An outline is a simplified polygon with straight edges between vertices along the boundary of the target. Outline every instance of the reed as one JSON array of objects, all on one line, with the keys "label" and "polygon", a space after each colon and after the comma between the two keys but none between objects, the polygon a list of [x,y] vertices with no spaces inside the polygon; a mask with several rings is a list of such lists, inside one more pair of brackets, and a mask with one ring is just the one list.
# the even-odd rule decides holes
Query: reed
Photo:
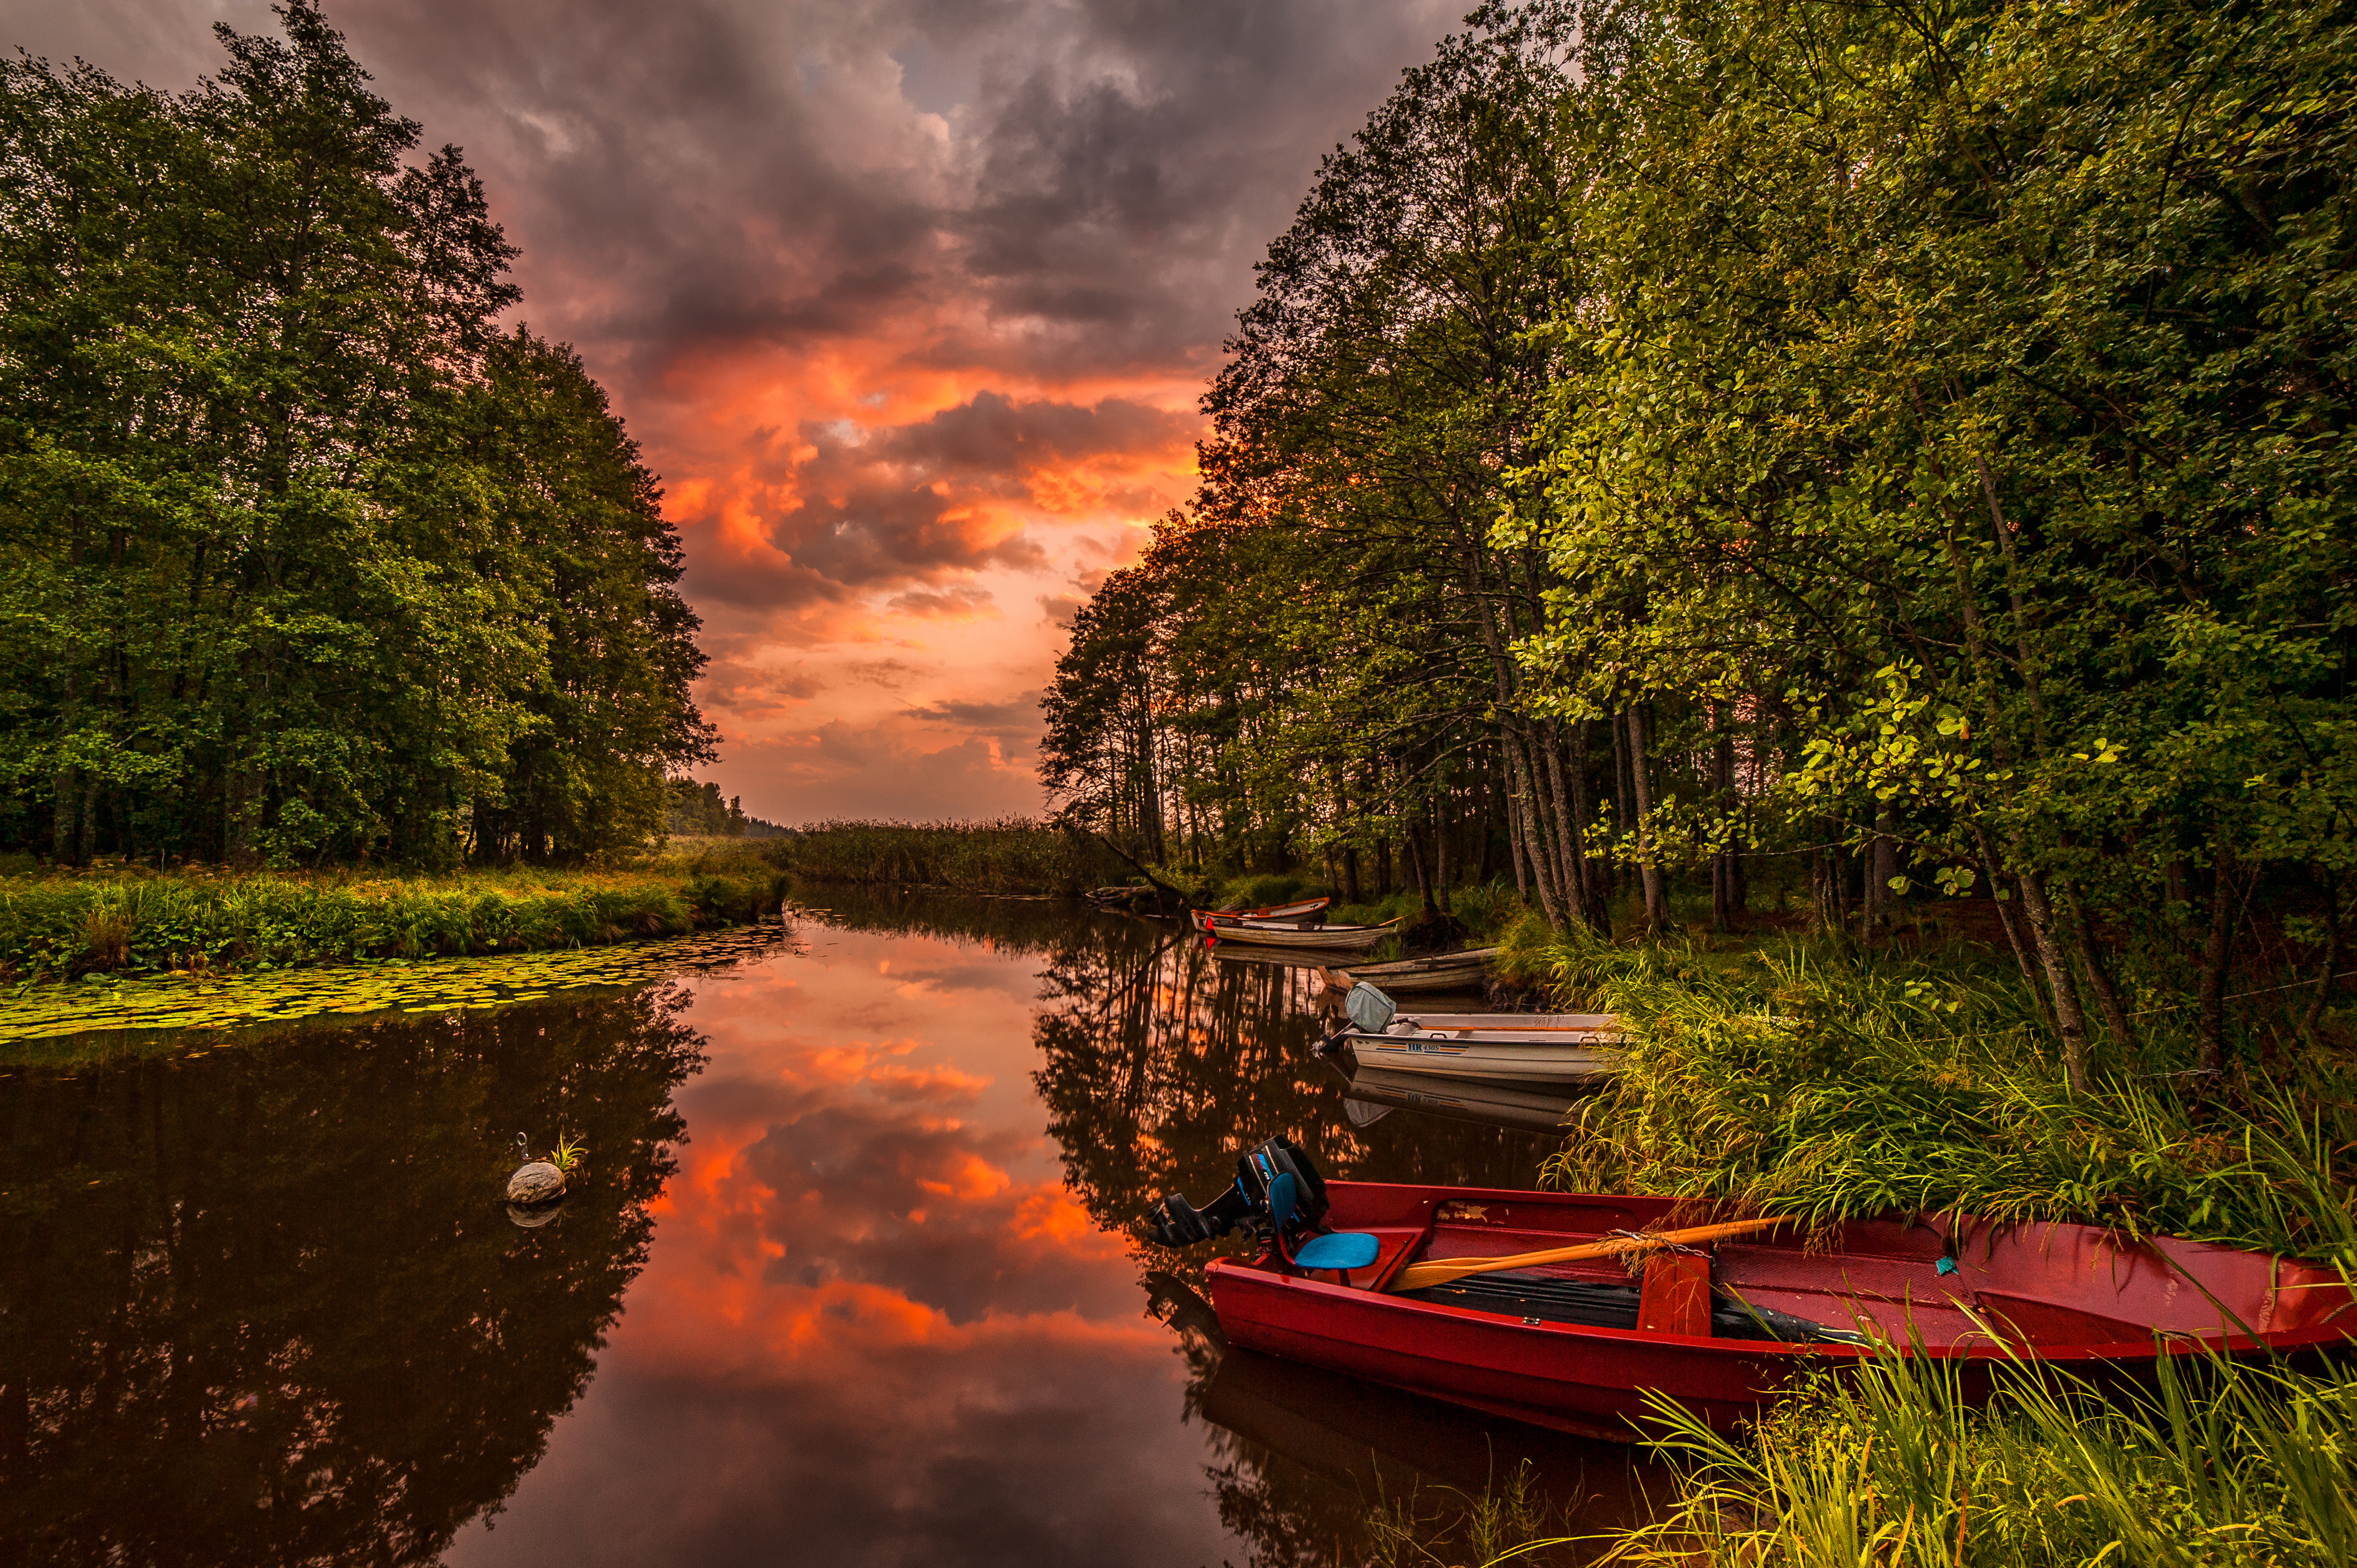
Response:
[{"label": "reed", "polygon": [[766,852],[802,879],[856,885],[921,886],[979,894],[1075,896],[1128,875],[1130,868],[1095,841],[1037,820],[1010,818],[970,822],[828,822],[808,829],[793,838],[765,842]]},{"label": "reed", "polygon": [[0,976],[13,982],[59,980],[100,971],[124,974],[235,969],[582,947],[746,921],[783,900],[785,875],[758,855],[738,854],[655,858],[626,870],[579,873],[519,869],[431,875],[177,871],[158,875],[113,867],[88,873],[0,877]]},{"label": "reed", "polygon": [[2357,1264],[2357,1070],[2345,1056],[2310,1050],[2229,1076],[2194,1100],[2172,1073],[2190,1061],[2190,1041],[2158,1034],[2108,1061],[2093,1092],[2072,1095],[2029,1003],[2001,972],[1960,946],[1923,955],[1873,956],[1791,939],[1737,952],[1679,940],[1615,945],[1578,938],[1540,939],[1525,927],[1509,935],[1507,964],[1526,978],[1542,973],[1566,1005],[1622,1015],[1631,1044],[1614,1087],[1587,1105],[1543,1178],[1559,1187],[1669,1194],[1824,1222],[1882,1212],[1968,1211],[1997,1222],[2054,1219],[2104,1225],[2131,1235],[2166,1233]]},{"label": "reed", "polygon": [[2004,1369],[1985,1408],[1965,1399],[1953,1367],[1910,1360],[1887,1346],[1843,1377],[1830,1375],[1738,1437],[1717,1433],[1672,1403],[1655,1399],[1656,1450],[1678,1469],[1676,1498],[1656,1520],[1614,1533],[1606,1562],[1946,1568],[1961,1563],[2024,1568],[2119,1561],[2143,1564],[2342,1564],[2357,1560],[2357,1369],[2340,1365],[2309,1374],[2274,1365],[2236,1365],[2213,1355],[2161,1359],[2153,1390],[2104,1394],[2070,1374],[2024,1360]]}]

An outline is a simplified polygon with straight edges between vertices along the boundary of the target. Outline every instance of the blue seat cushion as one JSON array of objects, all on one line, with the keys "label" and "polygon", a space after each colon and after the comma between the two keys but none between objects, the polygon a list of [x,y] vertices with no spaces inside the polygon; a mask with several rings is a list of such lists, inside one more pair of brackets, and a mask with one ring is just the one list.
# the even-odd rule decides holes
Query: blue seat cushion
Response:
[{"label": "blue seat cushion", "polygon": [[1367,1266],[1374,1262],[1379,1252],[1379,1241],[1375,1236],[1364,1233],[1329,1233],[1312,1238],[1298,1250],[1294,1258],[1297,1266],[1307,1269],[1328,1270],[1349,1270]]}]

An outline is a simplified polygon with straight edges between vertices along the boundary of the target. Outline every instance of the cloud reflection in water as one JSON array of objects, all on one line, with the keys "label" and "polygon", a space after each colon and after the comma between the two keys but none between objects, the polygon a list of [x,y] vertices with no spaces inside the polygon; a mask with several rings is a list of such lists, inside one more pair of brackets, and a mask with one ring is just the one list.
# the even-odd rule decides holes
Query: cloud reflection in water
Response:
[{"label": "cloud reflection in water", "polygon": [[710,1067],[677,1095],[691,1134],[657,1214],[655,1242],[588,1391],[501,1514],[463,1533],[447,1560],[460,1568],[507,1563],[1201,1563],[1240,1555],[1203,1490],[1204,1430],[1180,1423],[1185,1371],[1168,1329],[1142,1315],[1136,1262],[1069,1195],[1033,1090],[1032,960],[927,937],[828,930],[804,959],[784,959],[704,983],[687,1020],[709,1038]]}]

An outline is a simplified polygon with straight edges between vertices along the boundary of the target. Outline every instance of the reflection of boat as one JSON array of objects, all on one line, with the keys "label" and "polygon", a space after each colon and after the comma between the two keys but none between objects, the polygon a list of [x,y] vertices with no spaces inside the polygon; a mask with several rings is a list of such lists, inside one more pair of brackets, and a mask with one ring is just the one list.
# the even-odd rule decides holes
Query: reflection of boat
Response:
[{"label": "reflection of boat", "polygon": [[1493,947],[1331,971],[1328,983],[1335,989],[1347,991],[1354,983],[1368,982],[1391,993],[1479,989],[1499,949]]},{"label": "reflection of boat", "polygon": [[1236,942],[1272,947],[1365,950],[1394,936],[1397,921],[1376,925],[1320,925],[1299,922],[1256,921],[1252,923],[1232,922],[1222,917],[1202,917],[1199,911],[1198,920],[1208,937],[1220,943]]},{"label": "reflection of boat", "polygon": [[1274,1357],[1232,1348],[1222,1356],[1202,1398],[1205,1418],[1330,1480],[1350,1485],[1362,1496],[1401,1495],[1426,1478],[1476,1495],[1493,1487],[1527,1458],[1547,1489],[1577,1504],[1582,1530],[1638,1522],[1643,1480],[1670,1478],[1667,1466],[1641,1460],[1632,1466],[1631,1451],[1536,1427],[1508,1427],[1469,1412]]},{"label": "reflection of boat", "polygon": [[[1258,946],[1223,937],[1207,949],[1212,957],[1222,962],[1249,963],[1322,972],[1329,956],[1316,950]],[[1314,1001],[1318,992],[1313,985],[1309,1000]]]},{"label": "reflection of boat", "polygon": [[1330,904],[1330,897],[1320,897],[1286,904],[1246,910],[1193,910],[1189,917],[1200,929],[1209,929],[1211,922],[1307,921],[1310,916],[1321,916]]},{"label": "reflection of boat", "polygon": [[1985,1395],[1995,1369],[2023,1354],[2100,1380],[2147,1374],[2158,1354],[2280,1352],[2357,1338],[2357,1294],[2334,1272],[2263,1253],[2159,1238],[2126,1243],[2096,1228],[2059,1223],[1983,1229],[1965,1216],[1854,1222],[1836,1228],[1830,1250],[1794,1230],[1721,1240],[1707,1253],[1658,1257],[1637,1289],[1620,1261],[1602,1259],[1474,1275],[1402,1295],[1380,1288],[1408,1262],[1519,1254],[1668,1224],[1674,1199],[1335,1182],[1325,1186],[1327,1224],[1375,1240],[1373,1262],[1341,1275],[1300,1273],[1272,1254],[1211,1264],[1210,1294],[1230,1343],[1561,1430],[1629,1440],[1655,1390],[1723,1430],[1754,1417],[1808,1368],[1853,1361],[1871,1350],[1830,1337],[1854,1326],[1893,1341],[1900,1355],[1952,1364],[1973,1396]]},{"label": "reflection of boat", "polygon": [[1560,1132],[1576,1100],[1573,1092],[1493,1083],[1455,1080],[1426,1073],[1404,1073],[1362,1065],[1352,1071],[1344,1110],[1354,1125],[1369,1125],[1388,1109],[1400,1108],[1475,1122],[1540,1132]]},{"label": "reflection of boat", "polygon": [[1356,1069],[1499,1086],[1524,1086],[1577,1095],[1603,1086],[1620,1069],[1618,1017],[1608,1015],[1421,1015],[1394,1018],[1382,1033],[1352,1028],[1329,1039],[1326,1049],[1347,1056]]}]

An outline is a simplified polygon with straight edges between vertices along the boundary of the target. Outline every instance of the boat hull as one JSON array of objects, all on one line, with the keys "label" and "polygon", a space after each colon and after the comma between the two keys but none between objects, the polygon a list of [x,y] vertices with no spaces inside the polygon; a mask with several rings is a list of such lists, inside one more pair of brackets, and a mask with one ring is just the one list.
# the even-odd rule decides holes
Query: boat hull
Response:
[{"label": "boat hull", "polygon": [[1312,926],[1304,924],[1232,923],[1219,921],[1205,928],[1205,934],[1219,944],[1234,943],[1264,947],[1338,950],[1366,950],[1394,936],[1394,926]]},{"label": "boat hull", "polygon": [[[1523,1319],[1370,1289],[1413,1260],[1508,1254],[1668,1222],[1672,1201],[1624,1197],[1333,1183],[1330,1224],[1378,1236],[1378,1261],[1342,1282],[1295,1275],[1266,1260],[1212,1263],[1209,1294],[1231,1343],[1496,1414],[1585,1435],[1628,1442],[1646,1434],[1649,1394],[1659,1393],[1724,1431],[1758,1415],[1811,1367],[1848,1365],[1868,1352],[1850,1346],[1726,1339]],[[2261,1254],[2168,1240],[2126,1245],[2090,1227],[2040,1224],[2002,1230],[1921,1220],[1861,1222],[1838,1228],[1834,1251],[1811,1253],[1796,1235],[1718,1244],[1711,1272],[1754,1305],[1838,1327],[1867,1327],[1917,1354],[1953,1363],[1967,1395],[1982,1397],[1995,1370],[2023,1350],[2100,1382],[2147,1378],[2160,1354],[2191,1354],[2205,1346],[2243,1353],[2349,1346],[2357,1332],[2357,1303],[2335,1273]],[[1562,1278],[1629,1283],[1620,1264],[1608,1261],[1545,1271]]]},{"label": "boat hull", "polygon": [[1458,991],[1481,989],[1491,961],[1500,950],[1491,948],[1455,953],[1337,970],[1331,983],[1337,989],[1347,990],[1353,984],[1364,981],[1391,994]]},{"label": "boat hull", "polygon": [[1536,1034],[1523,1036],[1426,1036],[1353,1034],[1346,1042],[1356,1068],[1425,1079],[1558,1089],[1573,1093],[1591,1090],[1610,1080],[1620,1069],[1620,1053],[1611,1047],[1593,1044],[1585,1036],[1550,1037]]}]

